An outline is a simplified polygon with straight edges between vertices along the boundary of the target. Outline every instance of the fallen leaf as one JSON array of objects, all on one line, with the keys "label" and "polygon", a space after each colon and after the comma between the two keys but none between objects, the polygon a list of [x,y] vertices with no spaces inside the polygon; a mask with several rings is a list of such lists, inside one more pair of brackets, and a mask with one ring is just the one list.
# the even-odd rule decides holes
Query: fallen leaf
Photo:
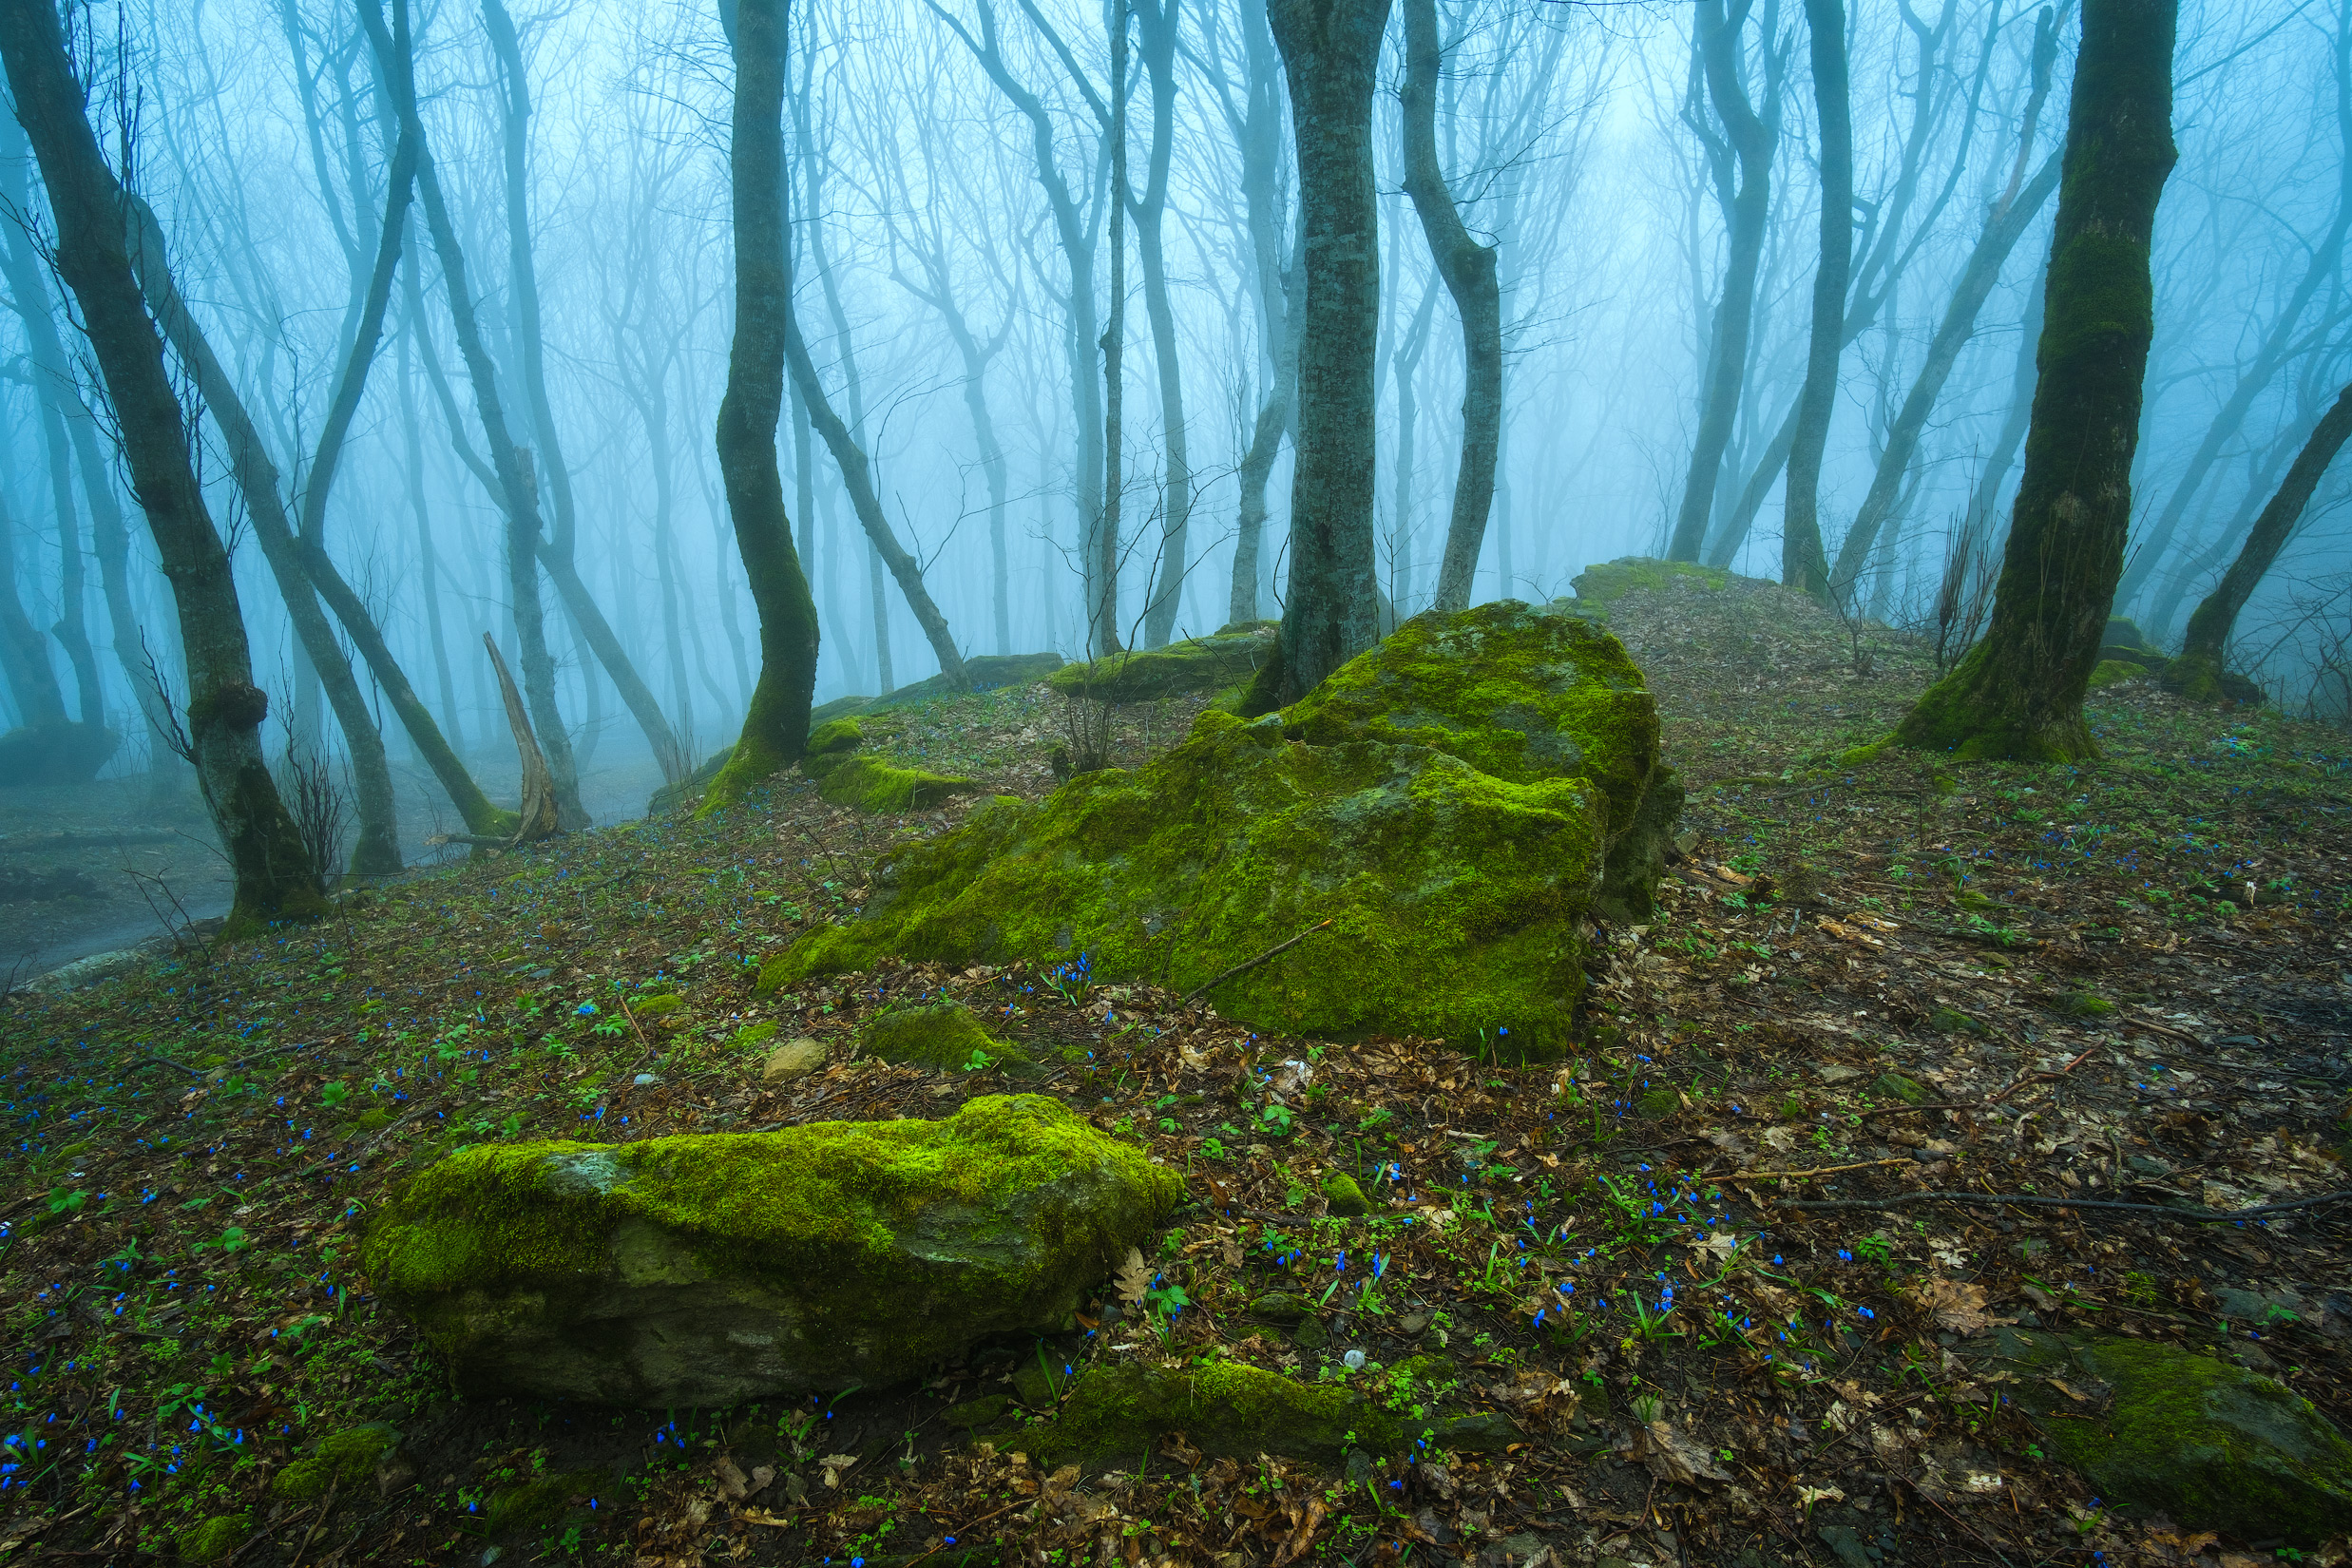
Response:
[{"label": "fallen leaf", "polygon": [[1796,1491],[1801,1507],[1809,1510],[1815,1503],[1823,1501],[1844,1501],[1846,1495],[1837,1486],[1816,1487],[1800,1484]]},{"label": "fallen leaf", "polygon": [[1303,1557],[1310,1547],[1328,1508],[1320,1492],[1310,1495],[1293,1527],[1273,1558],[1272,1568],[1280,1568]]},{"label": "fallen leaf", "polygon": [[1114,1282],[1119,1299],[1127,1304],[1140,1306],[1152,1283],[1153,1272],[1138,1247],[1131,1246],[1126,1256],[1115,1273]]},{"label": "fallen leaf", "polygon": [[1986,1292],[1982,1286],[1937,1277],[1925,1283],[1916,1293],[1921,1305],[1927,1309],[1940,1328],[1955,1333],[1975,1334],[1997,1323],[2010,1320],[1997,1317],[1985,1311]]},{"label": "fallen leaf", "polygon": [[749,1495],[747,1477],[730,1457],[722,1455],[714,1463],[713,1472],[717,1479],[722,1495],[732,1501],[739,1501]]},{"label": "fallen leaf", "polygon": [[755,1495],[766,1488],[774,1481],[774,1471],[772,1466],[761,1465],[754,1468],[749,1477],[750,1484],[746,1495]]},{"label": "fallen leaf", "polygon": [[1693,1486],[1702,1482],[1727,1483],[1734,1480],[1707,1446],[1660,1419],[1647,1424],[1643,1459],[1658,1481]]},{"label": "fallen leaf", "polygon": [[828,1488],[838,1488],[841,1475],[859,1462],[857,1456],[850,1454],[835,1454],[820,1457],[818,1462],[822,1474],[822,1484]]}]

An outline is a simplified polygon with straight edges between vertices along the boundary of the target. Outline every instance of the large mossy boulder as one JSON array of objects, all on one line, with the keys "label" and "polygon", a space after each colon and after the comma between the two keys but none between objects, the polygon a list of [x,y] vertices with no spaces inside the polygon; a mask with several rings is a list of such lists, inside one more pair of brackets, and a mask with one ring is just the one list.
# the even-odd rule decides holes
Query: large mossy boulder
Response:
[{"label": "large mossy boulder", "polygon": [[1178,695],[1214,691],[1248,681],[1272,656],[1275,634],[1274,622],[1230,627],[1214,635],[1175,641],[1159,649],[1135,650],[1064,665],[1044,681],[1058,695],[1089,698],[1117,704],[1133,704]]},{"label": "large mossy boulder", "polygon": [[[2010,1394],[2036,1424],[2053,1453],[2081,1472],[2112,1502],[2132,1510],[2164,1514],[2180,1525],[2252,1539],[2283,1539],[2304,1547],[2352,1527],[2352,1444],[2320,1410],[2283,1384],[2225,1360],[2146,1340],[2073,1338],[2004,1329],[1994,1346],[1995,1365],[2013,1373]],[[2067,1390],[2053,1389],[2052,1375],[2066,1383]]]},{"label": "large mossy boulder", "polygon": [[1571,582],[1575,598],[1562,603],[1577,613],[1606,618],[1611,605],[1629,593],[1682,591],[1720,592],[1730,584],[1732,575],[1724,568],[1642,557],[1624,557],[1609,563],[1590,565]]},{"label": "large mossy boulder", "polygon": [[885,954],[952,963],[1059,960],[1084,952],[1098,979],[1141,978],[1189,991],[1316,926],[1307,940],[1217,985],[1213,999],[1223,1013],[1267,1030],[1334,1035],[1378,1031],[1427,1035],[1510,1060],[1550,1057],[1564,1047],[1582,987],[1587,922],[1646,914],[1682,791],[1659,757],[1655,707],[1621,644],[1585,621],[1504,601],[1453,617],[1418,617],[1289,709],[1250,721],[1212,709],[1183,741],[1138,771],[1107,770],[1076,777],[1040,806],[1004,797],[978,810],[964,828],[886,858],[860,919],[813,932],[762,969],[763,988],[867,966]]},{"label": "large mossy boulder", "polygon": [[373,1220],[362,1242],[362,1265],[378,1293],[415,1321],[464,1392],[564,1398],[635,1406],[723,1405],[775,1394],[899,1383],[992,1335],[1057,1329],[1129,1247],[1148,1244],[1181,1196],[1181,1178],[1042,1096],[974,1099],[947,1119],[819,1123],[765,1134],[671,1137],[618,1145],[545,1142],[472,1148],[419,1174]]},{"label": "large mossy boulder", "polygon": [[872,756],[856,755],[865,737],[856,717],[831,719],[813,729],[799,767],[804,774],[817,782],[819,796],[829,803],[872,813],[903,813],[933,809],[955,795],[978,792],[979,785],[968,777],[942,775],[925,770],[898,767]]}]

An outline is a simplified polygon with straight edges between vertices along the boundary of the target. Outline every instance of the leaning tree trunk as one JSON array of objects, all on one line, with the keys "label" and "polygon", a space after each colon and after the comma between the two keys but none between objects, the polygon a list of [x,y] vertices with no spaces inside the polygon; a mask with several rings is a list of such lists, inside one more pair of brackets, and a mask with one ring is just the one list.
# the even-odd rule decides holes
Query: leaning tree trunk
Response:
[{"label": "leaning tree trunk", "polygon": [[1729,252],[1695,441],[1668,556],[1674,561],[1699,560],[1726,451],[1731,442],[1747,365],[1757,277],[1769,206],[1769,170],[1778,136],[1776,124],[1759,116],[1750,105],[1742,78],[1740,38],[1749,5],[1743,0],[1728,10],[1724,0],[1700,0],[1696,27],[1708,89],[1737,159],[1740,182],[1730,211]]},{"label": "leaning tree trunk", "polygon": [[731,168],[736,322],[726,386],[717,416],[716,448],[729,511],[760,621],[761,665],[741,732],[730,758],[703,797],[704,813],[739,800],[751,786],[805,755],[819,648],[818,620],[786,512],[775,438],[784,396],[786,309],[790,292],[782,124],[786,47],[785,0],[739,0],[730,32],[736,70],[731,127]]},{"label": "leaning tree trunk", "polygon": [[1837,369],[1841,355],[1853,239],[1853,155],[1844,0],[1805,0],[1813,84],[1821,139],[1820,257],[1814,283],[1807,375],[1799,396],[1796,425],[1788,447],[1781,582],[1818,599],[1827,591],[1827,566],[1818,521],[1819,480],[1826,442],[1835,406]]},{"label": "leaning tree trunk", "polygon": [[2212,700],[2220,698],[2224,652],[2239,613],[2284,546],[2333,458],[2352,434],[2352,385],[2347,385],[2312,432],[2282,484],[2263,510],[2232,567],[2190,616],[2182,655],[2168,671],[2168,678],[2191,698]]},{"label": "leaning tree trunk", "polygon": [[0,48],[17,114],[34,148],[55,220],[57,269],[80,305],[85,330],[117,417],[121,449],[174,593],[186,657],[188,745],[207,806],[232,867],[235,891],[226,934],[245,935],[275,920],[314,916],[321,910],[316,870],[266,767],[258,734],[268,708],[267,695],[253,684],[249,645],[228,556],[207,510],[187,446],[187,416],[165,372],[162,341],[146,313],[124,244],[120,188],[89,126],[56,9],[47,0],[0,0]]},{"label": "leaning tree trunk", "polygon": [[2080,759],[2097,753],[2081,710],[2122,565],[2152,314],[2150,242],[2159,198],[2176,155],[2170,133],[2171,63],[2179,0],[2086,0],[2046,294],[2039,369],[2021,479],[1994,610],[1985,637],[1950,674],[1924,694],[1895,733],[1900,743],[1967,758]]},{"label": "leaning tree trunk", "polygon": [[1292,482],[1290,584],[1282,625],[1282,699],[1293,701],[1377,640],[1377,583],[1374,541],[1375,368],[1379,294],[1378,221],[1370,108],[1389,0],[1269,0],[1268,16],[1284,63],[1291,98],[1303,230],[1304,294],[1298,359],[1296,456]]},{"label": "leaning tree trunk", "polygon": [[1462,331],[1465,368],[1463,439],[1449,524],[1436,583],[1433,607],[1449,613],[1466,608],[1493,502],[1501,439],[1502,359],[1501,318],[1496,248],[1477,243],[1460,218],[1439,161],[1435,129],[1435,105],[1442,60],[1435,0],[1404,0],[1407,66],[1402,95],[1405,170],[1403,186],[1414,204],[1435,265],[1455,303]]}]

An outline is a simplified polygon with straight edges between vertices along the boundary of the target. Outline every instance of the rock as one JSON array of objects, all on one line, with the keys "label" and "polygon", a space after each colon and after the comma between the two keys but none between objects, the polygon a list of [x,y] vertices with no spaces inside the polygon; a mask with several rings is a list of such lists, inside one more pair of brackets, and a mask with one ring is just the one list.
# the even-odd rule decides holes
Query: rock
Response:
[{"label": "rock", "polygon": [[1928,1020],[1928,1026],[1940,1032],[1949,1033],[1963,1031],[1978,1033],[1985,1032],[1984,1025],[1967,1014],[1947,1005],[1939,1005],[1931,1010]]},{"label": "rock", "polygon": [[1571,582],[1575,599],[1561,602],[1574,613],[1605,617],[1611,604],[1631,592],[1719,592],[1729,584],[1731,574],[1725,569],[1642,557],[1625,557],[1607,564],[1590,565]]},{"label": "rock", "polygon": [[584,1501],[595,1497],[610,1479],[604,1472],[589,1469],[537,1477],[520,1484],[500,1488],[492,1492],[484,1505],[484,1517],[492,1535],[545,1531],[575,1505],[573,1499]]},{"label": "rock", "polygon": [[1873,1082],[1871,1087],[1877,1093],[1914,1106],[1927,1103],[1931,1098],[1929,1091],[1916,1080],[1901,1074],[1890,1072],[1880,1075]]},{"label": "rock", "polygon": [[1480,1568],[1533,1568],[1549,1558],[1550,1549],[1541,1539],[1532,1534],[1522,1532],[1508,1536],[1484,1547],[1478,1559]]},{"label": "rock", "polygon": [[2094,667],[2089,680],[2089,690],[2098,690],[2148,675],[2150,671],[2139,663],[2103,658]]},{"label": "rock", "polygon": [[1815,1065],[1815,1073],[1822,1082],[1832,1086],[1851,1081],[1864,1076],[1861,1070],[1837,1063],[1820,1063]]},{"label": "rock", "polygon": [[0,735],[0,788],[83,785],[93,780],[120,745],[120,736],[102,726],[88,723],[60,722],[14,729]]},{"label": "rock", "polygon": [[1861,1533],[1849,1526],[1831,1524],[1816,1529],[1816,1536],[1831,1552],[1843,1568],[1872,1568],[1867,1542]]},{"label": "rock", "polygon": [[1332,1173],[1322,1184],[1329,1214],[1346,1217],[1359,1217],[1370,1212],[1370,1204],[1356,1180],[1346,1174]]},{"label": "rock", "polygon": [[1236,1362],[1163,1368],[1132,1364],[1096,1366],[1079,1376],[1055,1420],[1023,1434],[1023,1444],[1033,1457],[1051,1466],[1074,1460],[1092,1463],[1152,1450],[1167,1433],[1180,1430],[1204,1454],[1250,1461],[1260,1453],[1335,1463],[1354,1447],[1378,1456],[1402,1452],[1409,1441],[1398,1415],[1337,1384],[1308,1384]]},{"label": "rock", "polygon": [[[2070,1338],[2003,1328],[1991,1348],[1998,1367],[2023,1375],[2009,1389],[2014,1402],[2035,1421],[2053,1454],[2080,1470],[2103,1497],[2129,1510],[2163,1513],[2182,1526],[2255,1539],[2279,1538],[2305,1547],[2352,1526],[2352,1444],[2319,1409],[2279,1382],[2219,1359],[2144,1340]],[[2077,1403],[2049,1385],[2054,1373],[2088,1401]]]},{"label": "rock", "polygon": [[1213,691],[1249,679],[1272,654],[1275,623],[1263,622],[1244,627],[1230,627],[1214,636],[1184,640],[1155,650],[1138,650],[1062,666],[1045,680],[1047,685],[1061,696],[1086,695],[1115,704],[1130,704],[1183,694]]},{"label": "rock", "polygon": [[1030,1064],[1029,1057],[1017,1046],[991,1036],[966,1007],[948,1000],[927,1005],[886,1011],[870,1020],[858,1033],[859,1051],[891,1062],[947,1071],[968,1068],[978,1056],[989,1063]]},{"label": "rock", "polygon": [[1397,1328],[1400,1334],[1407,1338],[1416,1338],[1425,1331],[1431,1320],[1431,1314],[1424,1310],[1405,1313],[1398,1319]]},{"label": "rock", "polygon": [[1501,1452],[1514,1443],[1523,1441],[1523,1435],[1511,1420],[1499,1412],[1483,1412],[1441,1418],[1430,1425],[1432,1446],[1458,1452],[1481,1453]]},{"label": "rock", "polygon": [[958,1404],[942,1412],[939,1418],[944,1425],[961,1429],[971,1430],[996,1423],[1007,1413],[1012,1401],[1002,1395],[989,1395]]},{"label": "rock", "polygon": [[[2132,620],[2124,618],[2110,618],[2102,637],[2100,659],[2102,664],[2112,662],[2130,665],[2134,674],[2161,671],[2169,661],[2163,652],[2149,643],[2144,634]],[[2097,684],[2095,669],[2093,683]]]},{"label": "rock", "polygon": [[362,1240],[361,1264],[382,1298],[413,1318],[462,1392],[570,1398],[609,1405],[720,1406],[779,1393],[896,1384],[989,1336],[1056,1329],[1130,1246],[1149,1246],[1182,1195],[1182,1178],[1041,1096],[974,1099],[947,1119],[816,1123],[763,1134],[679,1136],[613,1146],[555,1142],[477,1146],[423,1172],[381,1207]]},{"label": "rock", "polygon": [[828,1054],[825,1044],[813,1039],[800,1037],[776,1047],[768,1054],[762,1067],[762,1082],[772,1084],[792,1081],[821,1069],[827,1063]]},{"label": "rock", "polygon": [[209,1564],[224,1560],[243,1542],[253,1530],[251,1514],[239,1513],[210,1518],[180,1534],[176,1539],[181,1558],[193,1562]]},{"label": "rock", "polygon": [[1222,1014],[1268,1031],[1342,1036],[1376,1030],[1433,1037],[1508,1061],[1557,1057],[1570,1042],[1590,920],[1646,910],[1682,794],[1659,756],[1655,708],[1619,643],[1583,621],[1503,601],[1451,617],[1420,616],[1290,709],[1255,721],[1204,712],[1186,739],[1135,772],[1113,769],[1076,777],[1041,806],[1004,798],[980,808],[962,829],[886,855],[860,919],[813,931],[762,968],[763,989],[864,967],[886,954],[950,963],[1045,961],[1084,951],[1100,982],[1143,976],[1178,992],[1197,986],[1325,922],[1315,935],[1218,986],[1212,998]]},{"label": "rock", "polygon": [[1329,1344],[1329,1332],[1318,1317],[1309,1315],[1299,1322],[1291,1333],[1291,1343],[1298,1348],[1310,1350],[1320,1350]]},{"label": "rock", "polygon": [[870,813],[903,813],[932,808],[957,794],[976,792],[980,787],[971,779],[892,766],[876,758],[853,755],[864,739],[863,729],[855,717],[840,717],[817,726],[811,734],[808,751],[797,766],[804,774],[817,782],[819,796],[829,803]]},{"label": "rock", "polygon": [[290,1463],[276,1476],[271,1486],[272,1495],[284,1501],[308,1502],[323,1497],[331,1486],[348,1497],[363,1489],[374,1490],[377,1466],[399,1445],[400,1434],[387,1424],[368,1424],[320,1439],[308,1455]]},{"label": "rock", "polygon": [[1635,1107],[1639,1116],[1654,1119],[1662,1119],[1675,1114],[1681,1107],[1681,1098],[1674,1090],[1659,1089],[1646,1092],[1635,1099]]},{"label": "rock", "polygon": [[1308,1296],[1291,1292],[1272,1292],[1253,1299],[1248,1309],[1250,1315],[1264,1321],[1284,1325],[1296,1324],[1314,1312],[1314,1304]]},{"label": "rock", "polygon": [[1058,1381],[1050,1375],[1045,1367],[1033,1361],[1017,1368],[1011,1375],[1015,1393],[1022,1403],[1034,1410],[1051,1410],[1057,1403],[1060,1391]]}]

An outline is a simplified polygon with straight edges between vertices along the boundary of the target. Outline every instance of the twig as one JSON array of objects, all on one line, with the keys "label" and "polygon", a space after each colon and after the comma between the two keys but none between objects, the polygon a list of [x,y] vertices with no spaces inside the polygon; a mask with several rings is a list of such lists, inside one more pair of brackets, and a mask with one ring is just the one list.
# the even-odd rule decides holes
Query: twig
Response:
[{"label": "twig", "polygon": [[333,1165],[355,1164],[363,1159],[394,1132],[426,1114],[431,1107],[421,1104],[396,1120],[383,1128],[356,1149],[347,1154],[339,1154],[313,1164],[304,1175]]},{"label": "twig", "polygon": [[290,1568],[300,1568],[301,1560],[331,1511],[339,1488],[340,1477],[332,1480],[326,1496],[290,1561]]},{"label": "twig", "polygon": [[1851,1114],[1861,1119],[1883,1115],[1948,1110],[1981,1110],[1990,1102],[1952,1101],[1882,1106]]},{"label": "twig", "polygon": [[1758,1171],[1706,1177],[1708,1181],[1724,1182],[1767,1181],[1806,1178],[1850,1171],[1893,1165],[1916,1163],[1909,1156],[1884,1159],[1817,1168],[1802,1171]]},{"label": "twig", "polygon": [[2337,1201],[2352,1200],[2352,1188],[2287,1202],[2234,1211],[2201,1211],[2182,1207],[2091,1199],[2046,1197],[2036,1195],[1944,1192],[1911,1193],[1882,1199],[1785,1201],[1780,1207],[1806,1210],[1884,1209],[1938,1201],[1984,1206],[2017,1206],[2094,1210],[2140,1214],[2185,1223],[2229,1223],[2312,1208]]},{"label": "twig", "polygon": [[2036,1081],[2061,1078],[2070,1073],[2095,1050],[2095,1046],[2085,1049],[2062,1068],[2055,1070],[2044,1070],[2023,1075],[1983,1102],[1988,1107],[1998,1103],[2019,1088]]},{"label": "twig", "polygon": [[1327,918],[1269,949],[1228,969],[1186,994],[1179,1003],[1179,1008],[1188,1006],[1204,994],[1230,980],[1267,962],[1302,942],[1309,936],[1332,925],[1334,918]]}]

